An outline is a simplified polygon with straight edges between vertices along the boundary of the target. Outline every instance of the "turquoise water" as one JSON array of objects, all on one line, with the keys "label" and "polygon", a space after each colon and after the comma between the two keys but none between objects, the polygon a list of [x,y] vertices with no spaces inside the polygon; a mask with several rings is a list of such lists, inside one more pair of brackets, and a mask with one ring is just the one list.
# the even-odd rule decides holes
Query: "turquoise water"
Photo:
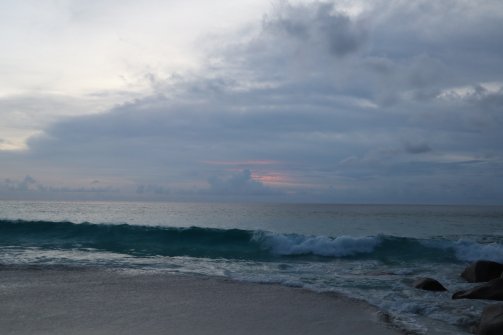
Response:
[{"label": "turquoise water", "polygon": [[[447,334],[465,333],[478,318],[481,310],[488,302],[450,300],[453,291],[470,287],[458,275],[471,260],[488,259],[503,262],[503,207],[453,206],[327,205],[168,203],[61,202],[0,202],[0,263],[6,265],[47,265],[102,266],[138,271],[157,271],[227,277],[236,280],[277,283],[320,291],[334,291],[365,300],[390,313],[396,323],[418,333],[429,334],[435,329]],[[413,289],[411,285],[415,278],[429,276],[440,280],[451,292],[433,293]]]}]

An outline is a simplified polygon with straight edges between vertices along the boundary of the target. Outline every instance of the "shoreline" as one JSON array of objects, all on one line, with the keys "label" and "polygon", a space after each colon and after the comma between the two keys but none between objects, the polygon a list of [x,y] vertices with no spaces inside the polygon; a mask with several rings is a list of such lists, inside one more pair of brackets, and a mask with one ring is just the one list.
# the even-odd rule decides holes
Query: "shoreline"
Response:
[{"label": "shoreline", "polygon": [[9,267],[0,267],[0,328],[3,334],[162,334],[293,334],[353,334],[396,335],[404,333],[378,315],[382,312],[367,303],[335,294],[317,293],[300,288],[295,288],[274,284],[247,283],[223,278],[103,269],[97,268],[68,268],[59,266]]}]

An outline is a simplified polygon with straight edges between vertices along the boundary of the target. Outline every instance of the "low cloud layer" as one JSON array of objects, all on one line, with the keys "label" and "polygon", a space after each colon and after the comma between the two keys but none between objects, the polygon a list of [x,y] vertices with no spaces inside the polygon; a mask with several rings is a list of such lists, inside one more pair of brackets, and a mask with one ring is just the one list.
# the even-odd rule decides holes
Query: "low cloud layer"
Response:
[{"label": "low cloud layer", "polygon": [[[4,164],[1,177],[22,180],[25,175],[32,175],[57,189],[59,184],[74,184],[73,188],[85,187],[88,180],[105,180],[120,197],[186,199],[264,199],[282,201],[352,202],[500,203],[503,199],[503,153],[501,148],[503,119],[503,49],[498,41],[503,40],[503,5],[496,1],[472,2],[457,1],[435,2],[378,1],[364,4],[358,13],[346,11],[335,3],[290,4],[283,2],[266,15],[256,29],[216,36],[212,42],[206,40],[207,60],[201,70],[160,80],[153,78],[156,94],[120,105],[104,113],[58,119],[27,142],[28,150],[20,152],[0,152],[0,158]],[[2,187],[0,196],[9,198],[9,189]],[[30,189],[29,181],[18,184]]]}]

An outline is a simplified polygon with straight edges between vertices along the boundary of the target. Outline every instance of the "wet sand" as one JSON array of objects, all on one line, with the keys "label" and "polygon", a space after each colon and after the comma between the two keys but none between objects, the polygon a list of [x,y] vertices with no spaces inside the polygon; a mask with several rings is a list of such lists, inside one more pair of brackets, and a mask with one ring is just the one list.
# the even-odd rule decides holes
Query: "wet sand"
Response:
[{"label": "wet sand", "polygon": [[0,328],[2,334],[182,334],[228,335],[251,334],[341,334],[371,334],[376,335],[401,334],[379,318],[378,310],[364,303],[331,294],[320,294],[297,288],[291,288],[277,285],[242,283],[222,279],[194,276],[102,270],[98,269],[36,268],[0,268]]}]

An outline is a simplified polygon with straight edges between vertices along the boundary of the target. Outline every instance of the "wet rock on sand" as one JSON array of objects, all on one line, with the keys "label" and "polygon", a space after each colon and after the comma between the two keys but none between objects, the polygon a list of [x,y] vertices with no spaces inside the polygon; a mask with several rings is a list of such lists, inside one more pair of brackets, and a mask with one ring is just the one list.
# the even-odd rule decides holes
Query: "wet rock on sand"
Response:
[{"label": "wet rock on sand", "polygon": [[426,290],[431,291],[438,291],[436,292],[443,291],[447,291],[447,289],[438,281],[434,279],[430,278],[420,278],[413,283],[413,286],[418,289]]},{"label": "wet rock on sand", "polygon": [[490,281],[487,283],[474,287],[470,289],[456,292],[453,294],[452,299],[475,299],[498,300],[503,301],[503,278],[499,278]]},{"label": "wet rock on sand", "polygon": [[498,335],[503,334],[503,304],[493,304],[495,305],[490,305],[485,308],[482,313],[480,325],[479,325],[477,334],[482,335]]},{"label": "wet rock on sand", "polygon": [[498,278],[502,275],[503,271],[503,264],[491,261],[480,260],[471,264],[462,272],[461,276],[466,280],[473,283],[478,282],[486,282]]}]

